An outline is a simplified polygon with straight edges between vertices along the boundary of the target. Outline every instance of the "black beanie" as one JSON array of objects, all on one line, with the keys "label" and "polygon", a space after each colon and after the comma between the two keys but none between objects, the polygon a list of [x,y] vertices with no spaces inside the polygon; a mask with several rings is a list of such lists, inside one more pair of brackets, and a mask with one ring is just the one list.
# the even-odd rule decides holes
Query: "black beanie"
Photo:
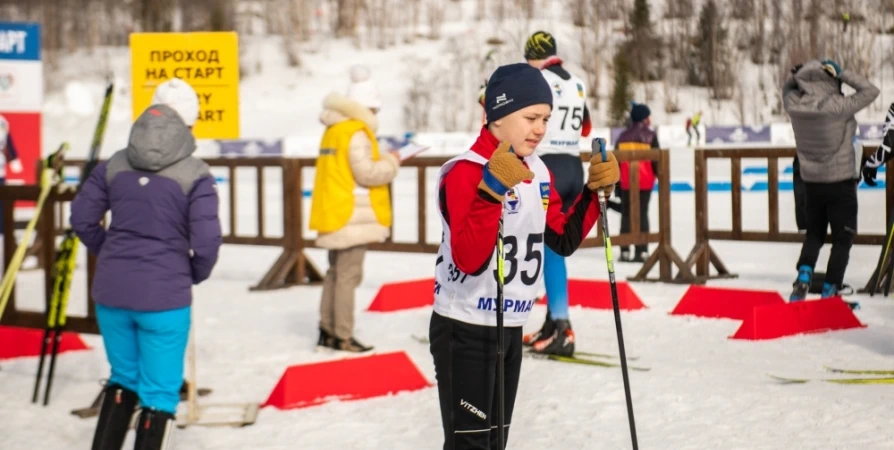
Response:
[{"label": "black beanie", "polygon": [[518,63],[501,66],[496,69],[489,79],[485,93],[485,107],[487,122],[490,123],[526,107],[537,104],[548,104],[552,109],[552,90],[539,70],[525,63]]},{"label": "black beanie", "polygon": [[635,123],[641,122],[650,117],[651,113],[649,107],[644,104],[639,103],[635,103],[631,108],[630,117],[632,122]]},{"label": "black beanie", "polygon": [[529,37],[526,42],[524,56],[528,60],[541,60],[546,59],[557,54],[556,43],[555,38],[549,33],[545,31],[537,31]]}]

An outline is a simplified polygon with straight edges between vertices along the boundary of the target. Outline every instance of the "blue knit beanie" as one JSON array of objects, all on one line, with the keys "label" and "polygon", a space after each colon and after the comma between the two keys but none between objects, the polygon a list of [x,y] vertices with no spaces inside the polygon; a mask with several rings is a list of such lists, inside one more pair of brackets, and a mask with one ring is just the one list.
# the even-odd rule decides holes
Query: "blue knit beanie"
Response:
[{"label": "blue knit beanie", "polygon": [[638,123],[643,121],[649,117],[651,113],[649,108],[645,104],[641,104],[635,103],[631,109],[630,116],[632,123]]},{"label": "blue knit beanie", "polygon": [[552,90],[539,70],[525,63],[516,63],[502,66],[496,69],[489,79],[485,91],[485,104],[486,118],[488,123],[498,120],[512,113],[529,106],[537,104],[548,104],[552,109]]}]

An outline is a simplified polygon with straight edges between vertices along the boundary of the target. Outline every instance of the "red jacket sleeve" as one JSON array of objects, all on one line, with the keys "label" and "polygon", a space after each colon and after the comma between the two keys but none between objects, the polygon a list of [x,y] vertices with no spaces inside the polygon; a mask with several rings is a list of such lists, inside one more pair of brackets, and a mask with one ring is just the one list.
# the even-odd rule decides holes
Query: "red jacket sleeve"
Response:
[{"label": "red jacket sleeve", "polygon": [[596,194],[585,187],[567,212],[562,213],[562,201],[551,179],[550,186],[550,199],[547,214],[547,224],[544,235],[544,244],[561,256],[569,256],[577,250],[600,216]]},{"label": "red jacket sleeve", "polygon": [[588,137],[592,130],[592,123],[590,115],[588,108],[585,103],[584,108],[581,135],[583,137]]},{"label": "red jacket sleeve", "polygon": [[459,161],[446,175],[439,189],[439,204],[443,215],[450,228],[451,256],[459,270],[469,275],[478,275],[486,268],[495,248],[499,221],[502,211],[502,204],[493,199],[489,195],[479,192],[478,186],[482,178],[483,171],[480,165],[466,161]]}]

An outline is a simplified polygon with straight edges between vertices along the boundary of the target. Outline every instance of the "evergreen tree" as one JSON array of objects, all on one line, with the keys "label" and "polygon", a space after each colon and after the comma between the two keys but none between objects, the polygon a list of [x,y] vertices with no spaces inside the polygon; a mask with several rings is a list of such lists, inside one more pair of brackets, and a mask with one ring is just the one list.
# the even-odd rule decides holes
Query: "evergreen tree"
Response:
[{"label": "evergreen tree", "polygon": [[618,48],[614,58],[614,82],[609,111],[612,126],[624,126],[626,121],[630,104],[633,98],[631,80],[631,72],[630,65],[624,46]]},{"label": "evergreen tree", "polygon": [[650,6],[648,0],[635,0],[634,7],[629,16],[630,28],[630,40],[626,43],[630,56],[629,62],[632,73],[637,81],[646,81],[650,79],[651,66],[659,56],[657,46],[657,41],[654,36],[650,16]]}]

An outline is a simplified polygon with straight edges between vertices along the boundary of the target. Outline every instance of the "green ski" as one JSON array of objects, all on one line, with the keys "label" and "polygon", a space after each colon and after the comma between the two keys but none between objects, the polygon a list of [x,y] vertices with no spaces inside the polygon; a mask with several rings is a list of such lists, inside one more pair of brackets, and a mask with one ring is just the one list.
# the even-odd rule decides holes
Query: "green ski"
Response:
[{"label": "green ski", "polygon": [[840,384],[894,384],[894,377],[861,378],[796,378],[784,377],[771,374],[766,374],[771,378],[783,384],[803,384],[817,381]]},{"label": "green ski", "polygon": [[831,372],[836,373],[848,374],[869,375],[887,375],[894,376],[894,369],[848,369],[832,367],[828,366],[824,366],[825,369]]},{"label": "green ski", "polygon": [[[569,357],[567,356],[553,355],[536,353],[529,351],[525,351],[523,356],[539,359],[548,360],[565,363],[578,364],[605,367],[615,367],[620,368],[622,364],[618,363],[598,360],[573,356]],[[651,370],[650,368],[633,366],[627,365],[628,369],[636,371],[647,371]]]}]

